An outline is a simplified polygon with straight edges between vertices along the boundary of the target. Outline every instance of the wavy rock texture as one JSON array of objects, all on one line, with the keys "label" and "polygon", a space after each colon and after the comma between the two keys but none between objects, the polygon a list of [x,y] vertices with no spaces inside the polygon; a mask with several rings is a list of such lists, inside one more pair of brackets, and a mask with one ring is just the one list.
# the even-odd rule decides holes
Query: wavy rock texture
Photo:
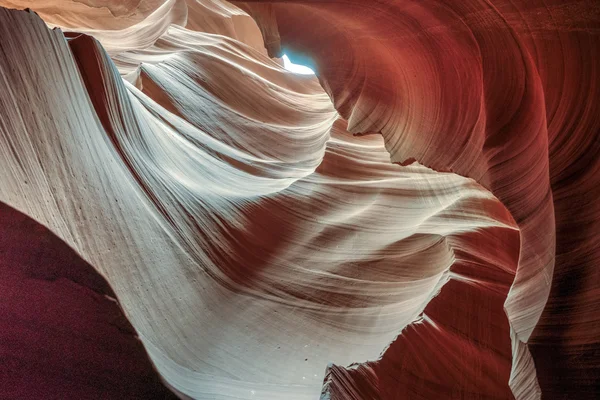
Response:
[{"label": "wavy rock texture", "polygon": [[[476,399],[596,398],[600,392],[600,278],[597,266],[600,210],[593,193],[598,190],[600,10],[594,2],[447,2],[419,1],[227,2],[215,0],[159,1],[47,1],[0,1],[5,7],[32,7],[38,14],[0,8],[0,200],[49,228],[55,237],[5,204],[0,210],[3,227],[0,257],[3,291],[1,360],[10,366],[0,379],[10,398],[52,397],[173,397],[208,399]],[[289,74],[276,59],[284,50],[310,58],[319,78]],[[47,261],[34,250],[42,244],[60,259]],[[145,348],[147,355],[113,299],[115,295]],[[84,359],[85,340],[103,344]],[[69,343],[70,357],[56,356]],[[70,386],[60,384],[71,369]]]}]

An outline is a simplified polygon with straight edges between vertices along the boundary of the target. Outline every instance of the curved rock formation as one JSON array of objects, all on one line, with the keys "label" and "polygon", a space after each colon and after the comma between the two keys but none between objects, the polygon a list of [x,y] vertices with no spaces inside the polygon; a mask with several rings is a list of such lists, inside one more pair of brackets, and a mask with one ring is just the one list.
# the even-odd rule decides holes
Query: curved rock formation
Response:
[{"label": "curved rock formation", "polygon": [[[375,1],[228,2],[215,0],[37,2],[0,0],[7,7],[33,7],[38,14],[0,8],[0,201],[32,217],[69,245],[108,281],[162,379],[178,396],[202,399],[404,399],[478,399],[595,398],[600,392],[600,276],[597,270],[600,209],[593,201],[599,178],[600,88],[598,81],[600,7],[593,2]],[[111,333],[103,321],[80,325],[112,347],[93,353],[87,372],[74,376],[72,397],[97,398],[110,378],[115,382],[104,397],[170,397],[129,327]],[[37,395],[56,354],[9,339],[30,325],[7,331],[11,351],[0,348],[14,367],[0,379],[14,399]],[[21,272],[17,256],[0,254],[9,294],[3,327],[18,321],[34,321],[38,337],[57,339],[48,326],[57,322],[14,292],[15,284],[31,293],[38,283]],[[100,299],[98,309],[74,301],[57,285],[38,301],[53,306],[60,299],[72,313],[120,315],[115,303]],[[319,78],[285,72],[278,59],[285,51],[311,59]],[[128,350],[121,355],[126,367],[94,374],[117,344]],[[104,282],[101,290],[86,280],[81,289],[113,296]],[[74,356],[60,367],[79,371],[81,360]],[[34,384],[27,390],[13,377],[27,375]],[[101,283],[84,261],[76,267]],[[14,232],[14,244],[36,241]],[[23,218],[3,205],[7,220]],[[14,346],[31,348],[20,361]],[[57,241],[55,253],[73,258]],[[139,387],[138,379],[151,379],[153,386]],[[117,380],[130,375],[131,387]],[[77,328],[70,316],[62,323]]]}]

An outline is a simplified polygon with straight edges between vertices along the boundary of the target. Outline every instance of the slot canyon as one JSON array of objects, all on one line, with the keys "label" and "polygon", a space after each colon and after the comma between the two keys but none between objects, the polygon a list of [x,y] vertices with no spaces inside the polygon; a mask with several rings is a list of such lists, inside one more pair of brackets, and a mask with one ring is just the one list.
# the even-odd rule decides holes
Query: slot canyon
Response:
[{"label": "slot canyon", "polygon": [[0,399],[415,400],[457,399],[480,400],[594,400],[600,397],[600,1],[594,0],[311,0],[248,1],[202,0],[0,0]]}]

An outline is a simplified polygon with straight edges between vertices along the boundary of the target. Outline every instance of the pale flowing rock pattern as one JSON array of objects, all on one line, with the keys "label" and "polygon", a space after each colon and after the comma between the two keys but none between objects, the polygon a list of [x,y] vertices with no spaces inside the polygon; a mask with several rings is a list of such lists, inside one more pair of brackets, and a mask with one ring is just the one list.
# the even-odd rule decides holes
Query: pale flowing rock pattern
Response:
[{"label": "pale flowing rock pattern", "polygon": [[[52,31],[32,12],[0,10],[0,199],[50,228],[107,279],[163,380],[182,397],[205,399],[338,399],[471,398],[476,399],[594,398],[598,393],[599,340],[598,205],[592,202],[598,181],[599,114],[598,109],[599,11],[593,2],[460,2],[247,2],[234,5],[218,0],[137,2],[3,1],[4,7],[34,7]],[[313,57],[319,79],[286,73],[275,59],[284,49]],[[132,377],[148,376],[148,360],[143,365]],[[165,396],[159,383],[155,396]],[[356,137],[351,133],[381,133]]]}]

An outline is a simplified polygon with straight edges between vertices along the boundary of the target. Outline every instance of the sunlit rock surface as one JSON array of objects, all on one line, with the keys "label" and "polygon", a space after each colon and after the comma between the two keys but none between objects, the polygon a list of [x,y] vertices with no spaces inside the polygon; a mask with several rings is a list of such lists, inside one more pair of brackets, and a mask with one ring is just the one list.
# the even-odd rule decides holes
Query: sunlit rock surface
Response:
[{"label": "sunlit rock surface", "polygon": [[[0,1],[0,83],[0,254],[1,288],[0,398],[155,398],[238,399],[596,399],[600,392],[600,273],[598,267],[600,151],[600,8],[596,2],[436,2],[430,1],[228,2],[215,0],[83,1]],[[284,52],[308,61],[318,76],[295,74],[282,68]],[[30,7],[36,12],[8,9]]]}]

